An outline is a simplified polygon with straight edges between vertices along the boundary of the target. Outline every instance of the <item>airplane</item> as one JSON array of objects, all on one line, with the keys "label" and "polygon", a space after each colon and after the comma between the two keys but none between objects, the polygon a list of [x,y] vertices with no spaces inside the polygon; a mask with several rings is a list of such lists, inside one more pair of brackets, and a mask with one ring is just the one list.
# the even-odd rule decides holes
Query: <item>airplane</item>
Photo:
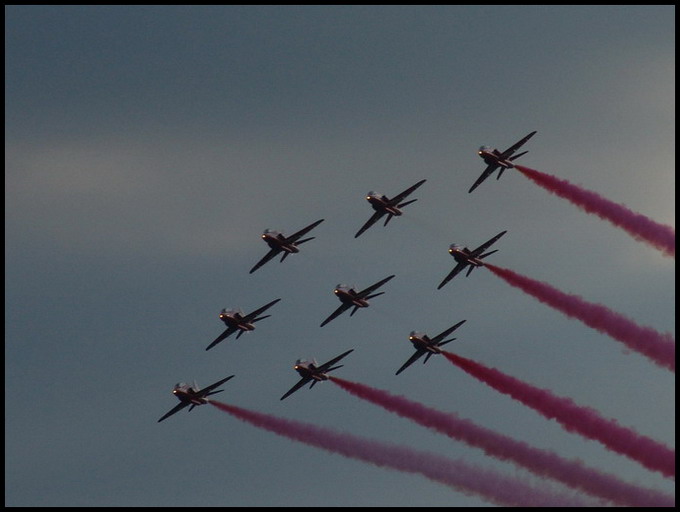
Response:
[{"label": "airplane", "polygon": [[436,289],[440,289],[467,266],[469,266],[466,276],[469,276],[473,269],[484,265],[482,259],[498,251],[496,250],[481,254],[507,232],[507,230],[498,234],[483,244],[472,251],[465,247],[461,247],[455,243],[450,245],[449,252],[457,263],[453,269],[444,279]]},{"label": "airplane", "polygon": [[320,219],[290,236],[286,237],[277,231],[266,229],[261,236],[263,240],[267,243],[270,248],[269,252],[248,272],[251,274],[263,265],[282,252],[283,254],[280,261],[283,262],[289,254],[300,252],[298,246],[315,238],[315,236],[300,240],[300,238],[306,234],[322,222],[325,219]]},{"label": "airplane", "polygon": [[208,396],[224,391],[220,390],[212,391],[217,387],[235,376],[231,375],[202,389],[199,388],[194,381],[193,387],[184,383],[180,383],[176,384],[172,392],[181,402],[158,420],[159,423],[172,415],[189,406],[189,412],[196,406],[209,403]]},{"label": "airplane", "polygon": [[301,378],[295,385],[280,398],[281,401],[311,381],[310,389],[318,382],[329,379],[327,373],[344,365],[332,366],[353,351],[355,349],[351,349],[321,365],[317,365],[316,360],[308,361],[299,358],[293,368],[297,371]]},{"label": "airplane", "polygon": [[500,179],[502,174],[506,169],[514,167],[513,161],[529,151],[525,151],[514,156],[515,151],[528,141],[537,132],[533,131],[509,148],[502,152],[496,149],[492,149],[488,146],[479,147],[478,154],[488,166],[481,175],[468,191],[470,193],[491,175],[496,169],[500,169],[496,179]]},{"label": "airplane", "polygon": [[238,330],[237,339],[246,331],[251,331],[255,329],[254,323],[272,315],[258,316],[272,306],[282,299],[279,298],[261,307],[246,315],[243,314],[241,310],[235,309],[222,309],[220,313],[219,318],[227,325],[227,329],[214,340],[205,350],[208,350]]},{"label": "airplane", "polygon": [[334,292],[338,298],[342,303],[331,315],[322,322],[320,326],[322,327],[350,308],[354,308],[349,315],[351,316],[360,308],[369,307],[368,299],[381,295],[386,292],[381,292],[373,294],[371,293],[394,277],[394,275],[391,275],[386,278],[378,282],[359,292],[355,291],[352,287],[340,284],[335,287]]},{"label": "airplane", "polygon": [[369,191],[366,197],[375,212],[355,235],[355,239],[376,222],[384,215],[388,215],[383,226],[386,226],[393,216],[398,216],[402,215],[401,208],[416,201],[417,199],[404,202],[400,202],[402,201],[424,183],[427,179],[423,179],[414,185],[405,190],[391,199],[386,196],[373,191]]},{"label": "airplane", "polygon": [[463,324],[467,320],[462,320],[453,326],[447,329],[433,338],[429,338],[426,334],[413,331],[409,334],[409,339],[417,351],[397,370],[396,375],[400,374],[404,370],[422,356],[426,355],[425,359],[422,363],[426,363],[431,356],[435,354],[439,354],[443,351],[440,347],[456,339],[452,338],[448,340],[443,339]]}]

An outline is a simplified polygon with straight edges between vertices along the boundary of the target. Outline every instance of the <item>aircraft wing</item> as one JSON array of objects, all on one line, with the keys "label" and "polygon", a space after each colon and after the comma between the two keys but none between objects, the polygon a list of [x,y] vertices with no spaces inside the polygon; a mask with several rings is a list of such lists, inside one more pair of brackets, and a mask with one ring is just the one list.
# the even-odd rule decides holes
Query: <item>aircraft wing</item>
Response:
[{"label": "aircraft wing", "polygon": [[189,405],[190,405],[189,402],[181,402],[173,408],[158,420],[158,422],[160,422],[173,415],[183,409]]},{"label": "aircraft wing", "polygon": [[248,273],[252,273],[269,261],[275,257],[275,256],[282,250],[277,248],[273,248],[267,253],[266,253],[264,257],[259,261],[253,267]]},{"label": "aircraft wing", "polygon": [[200,390],[199,394],[203,397],[207,396],[208,393],[214,389],[220,386],[220,385],[234,377],[234,375],[225,378]]},{"label": "aircraft wing", "polygon": [[301,388],[305,385],[311,380],[313,380],[309,377],[303,377],[288,391],[279,399],[282,400]]},{"label": "aircraft wing", "polygon": [[352,305],[343,303],[327,318],[322,322],[320,326],[322,327],[337,317],[344,312],[352,307]]},{"label": "aircraft wing", "polygon": [[495,236],[471,252],[471,256],[477,257],[487,249],[493,244],[502,236],[508,231],[505,230]]},{"label": "aircraft wing", "polygon": [[249,322],[254,320],[262,313],[281,300],[280,298],[279,298],[263,306],[244,316],[243,320]]},{"label": "aircraft wing", "polygon": [[395,275],[391,275],[386,278],[372,285],[358,293],[357,295],[360,299],[365,297],[374,291],[379,288],[394,277],[395,277]]},{"label": "aircraft wing", "polygon": [[379,220],[385,213],[382,209],[374,213],[355,235],[355,239],[359,236],[365,231]]},{"label": "aircraft wing", "polygon": [[459,262],[438,286],[437,289],[441,289],[445,285],[459,273],[469,264],[466,262]]},{"label": "aircraft wing", "polygon": [[430,340],[433,341],[431,342],[437,343],[441,341],[454,331],[463,324],[467,320],[462,320],[453,326],[447,329]]},{"label": "aircraft wing", "polygon": [[206,349],[207,350],[208,350],[217,344],[222,341],[235,332],[238,328],[234,326],[230,326],[211,343]]},{"label": "aircraft wing", "polygon": [[497,164],[489,164],[487,167],[476,181],[471,187],[467,193],[470,193],[476,188],[492,174],[494,170],[495,170],[500,166]]},{"label": "aircraft wing", "polygon": [[321,219],[295,233],[286,238],[286,243],[291,243],[296,241],[322,222],[325,219]]},{"label": "aircraft wing", "polygon": [[537,132],[534,131],[529,134],[504,151],[501,156],[502,160],[510,156],[518,149],[523,145]]},{"label": "aircraft wing", "polygon": [[422,356],[424,355],[426,351],[422,349],[416,349],[416,352],[398,369],[395,375],[399,374],[408,367],[416,361]]},{"label": "aircraft wing", "polygon": [[399,194],[392,198],[390,202],[393,204],[398,204],[404,199],[412,193],[426,181],[425,178],[414,185],[405,190]]},{"label": "aircraft wing", "polygon": [[338,356],[319,366],[318,369],[323,372],[327,370],[336,363],[342,359],[354,350],[355,349],[351,349]]}]

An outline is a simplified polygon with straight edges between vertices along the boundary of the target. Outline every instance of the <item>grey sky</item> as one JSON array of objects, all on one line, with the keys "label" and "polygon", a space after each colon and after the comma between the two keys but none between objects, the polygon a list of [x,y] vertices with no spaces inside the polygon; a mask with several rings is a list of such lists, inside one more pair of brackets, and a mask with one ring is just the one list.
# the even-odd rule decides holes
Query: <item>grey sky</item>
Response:
[{"label": "grey sky", "polygon": [[[674,375],[602,335],[528,297],[482,268],[435,289],[454,264],[446,249],[452,241],[475,246],[507,228],[490,261],[606,306],[658,331],[675,331],[675,261],[509,171],[466,193],[484,167],[475,150],[484,143],[503,149],[534,129],[523,164],[582,185],[659,222],[675,226],[675,6],[206,6],[5,6],[5,505],[14,506],[483,506],[487,503],[416,476],[381,469],[289,441],[249,426],[209,406],[156,423],[176,402],[170,391],[175,382],[196,379],[201,386],[235,373],[218,398],[237,405],[455,457],[509,474],[525,473],[350,396],[329,382],[278,400],[298,379],[291,366],[299,356],[325,360],[354,347],[338,376],[395,392],[618,475],[627,480],[674,493],[674,483],[571,433],[466,375],[439,356],[393,375],[413,351],[407,338],[410,329],[435,334],[465,318],[451,350],[577,401],[671,446],[675,445]],[[291,233],[320,218],[326,218],[300,253],[247,274],[267,249],[259,237],[265,227]],[[404,216],[352,238],[372,212],[363,195],[370,189],[393,195],[426,177]],[[278,297],[283,298],[254,332],[203,350],[223,328],[217,316],[221,307],[252,309]],[[396,276],[369,308],[318,326],[339,304],[331,292],[338,282],[364,287],[392,273]]]}]

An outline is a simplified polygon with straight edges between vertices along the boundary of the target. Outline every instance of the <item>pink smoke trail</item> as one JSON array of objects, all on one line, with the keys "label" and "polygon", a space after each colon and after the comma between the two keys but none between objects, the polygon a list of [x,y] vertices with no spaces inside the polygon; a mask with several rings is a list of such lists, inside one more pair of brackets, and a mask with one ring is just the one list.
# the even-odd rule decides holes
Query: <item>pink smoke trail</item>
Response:
[{"label": "pink smoke trail", "polygon": [[521,466],[539,476],[553,478],[574,488],[623,506],[647,506],[670,507],[675,506],[675,498],[659,492],[627,483],[615,477],[594,469],[588,468],[578,461],[564,459],[552,451],[535,448],[529,445],[475,424],[471,421],[459,418],[456,414],[442,412],[379,389],[331,376],[330,380],[353,395],[450,437],[482,449],[486,454]]},{"label": "pink smoke trail", "polygon": [[556,396],[548,390],[541,389],[505,374],[496,369],[487,367],[479,363],[454,354],[442,351],[446,359],[469,374],[500,392],[509,395],[514,399],[535,410],[548,419],[555,419],[565,429],[601,443],[610,450],[635,460],[650,470],[657,471],[668,477],[675,477],[675,451],[648,437],[641,435],[629,428],[620,426],[615,420],[605,419],[594,409],[575,404],[571,399]]},{"label": "pink smoke trail", "polygon": [[646,356],[658,365],[675,371],[675,339],[670,333],[661,333],[649,327],[642,327],[623,315],[617,313],[602,305],[588,302],[578,296],[562,292],[546,283],[531,279],[510,270],[486,263],[485,267],[510,284],[570,317],[579,319],[588,326],[608,335],[624,344],[631,349]]},{"label": "pink smoke trail", "polygon": [[525,176],[555,195],[567,199],[588,213],[592,213],[624,230],[636,239],[650,244],[670,256],[675,257],[675,231],[672,227],[658,223],[641,214],[632,211],[623,205],[618,204],[604,198],[598,194],[551,175],[516,164],[515,168]]},{"label": "pink smoke trail", "polygon": [[249,410],[215,401],[210,401],[212,405],[246,422],[285,437],[352,458],[368,462],[377,466],[413,473],[417,473],[467,494],[476,494],[495,504],[507,506],[587,506],[579,497],[540,490],[513,478],[503,476],[495,472],[474,467],[463,462],[408,448],[359,437],[303,422],[291,420]]}]

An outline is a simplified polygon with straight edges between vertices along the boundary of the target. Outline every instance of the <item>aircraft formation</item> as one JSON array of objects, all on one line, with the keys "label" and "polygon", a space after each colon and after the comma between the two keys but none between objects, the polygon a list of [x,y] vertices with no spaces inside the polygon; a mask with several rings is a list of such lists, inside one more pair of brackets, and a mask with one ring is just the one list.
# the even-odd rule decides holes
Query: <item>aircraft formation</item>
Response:
[{"label": "aircraft formation", "polygon": [[[422,179],[391,198],[383,194],[372,191],[365,195],[374,212],[353,237],[359,237],[385,215],[384,227],[394,217],[401,216],[404,207],[415,202],[417,198],[406,200],[428,180]],[[282,263],[290,254],[298,253],[302,244],[315,238],[305,236],[325,220],[320,219],[287,236],[277,231],[268,229],[260,236],[270,249],[250,270],[251,274],[280,254]],[[370,300],[387,292],[378,290],[396,276],[390,275],[361,290],[338,283],[333,292],[341,303],[320,325],[320,328],[350,309],[350,317],[359,310],[370,306]],[[227,328],[204,349],[209,350],[236,333],[236,340],[245,332],[255,331],[255,323],[272,315],[262,315],[282,299],[277,298],[245,314],[239,308],[223,309],[218,316]],[[485,252],[507,232],[502,231],[473,250],[456,244],[450,244],[449,253],[455,260],[455,266],[436,288],[440,289],[467,267],[466,278],[475,268],[484,266],[483,259],[498,251]],[[311,389],[316,383],[329,379],[328,373],[342,366],[336,364],[355,349],[350,349],[320,365],[315,360],[309,361],[298,359],[293,368],[302,378],[279,399],[283,400],[309,383]],[[468,191],[475,189],[495,171],[499,168],[498,179],[506,169],[513,167],[513,161],[526,153],[513,154],[534,135],[535,130],[503,152],[483,145],[477,153],[488,166]],[[190,411],[196,406],[209,403],[208,397],[224,390],[215,389],[234,376],[230,375],[202,389],[194,382],[193,387],[183,383],[177,384],[172,391],[180,402],[157,421],[159,422],[186,408]],[[408,338],[416,351],[396,372],[396,376],[424,355],[426,363],[432,355],[441,354],[441,346],[455,339],[444,339],[463,324],[467,320],[462,320],[430,339],[428,334],[412,331]]]}]

